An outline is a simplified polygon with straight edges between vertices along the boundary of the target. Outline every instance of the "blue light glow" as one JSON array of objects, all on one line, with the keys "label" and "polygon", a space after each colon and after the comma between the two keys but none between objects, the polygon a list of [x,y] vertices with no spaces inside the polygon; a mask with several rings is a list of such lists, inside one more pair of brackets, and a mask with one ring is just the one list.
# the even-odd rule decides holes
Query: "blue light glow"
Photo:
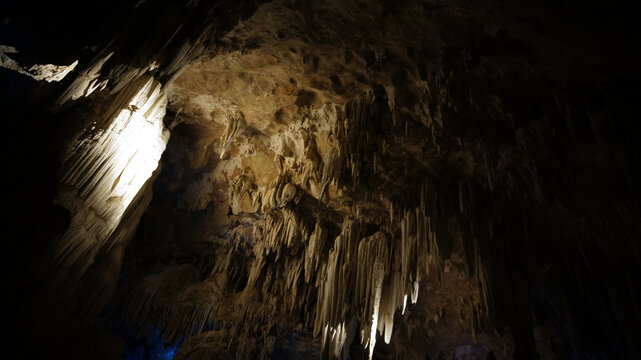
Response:
[{"label": "blue light glow", "polygon": [[154,327],[149,329],[145,337],[139,337],[136,339],[128,339],[124,360],[172,360],[178,352],[180,347],[180,343],[176,344],[165,344],[163,336],[160,330]]}]

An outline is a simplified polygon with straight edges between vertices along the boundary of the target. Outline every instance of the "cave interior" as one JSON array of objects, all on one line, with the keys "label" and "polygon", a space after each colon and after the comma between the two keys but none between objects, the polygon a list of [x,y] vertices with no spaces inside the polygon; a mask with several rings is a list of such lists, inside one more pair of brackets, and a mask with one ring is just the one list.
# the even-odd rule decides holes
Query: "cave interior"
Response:
[{"label": "cave interior", "polygon": [[641,98],[641,67],[638,1],[522,0],[179,0],[9,1],[0,4],[0,105],[5,187],[6,252],[7,346],[16,358],[114,359],[641,359],[638,333],[641,322],[641,241],[639,109]]}]

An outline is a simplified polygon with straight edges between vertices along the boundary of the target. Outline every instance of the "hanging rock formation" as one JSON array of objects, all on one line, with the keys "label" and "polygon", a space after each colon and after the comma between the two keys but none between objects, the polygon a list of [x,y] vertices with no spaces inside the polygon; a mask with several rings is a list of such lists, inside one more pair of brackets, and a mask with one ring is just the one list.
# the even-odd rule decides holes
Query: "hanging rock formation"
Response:
[{"label": "hanging rock formation", "polygon": [[[639,90],[638,49],[631,47],[634,4],[604,9],[599,3],[423,1],[320,1],[218,2],[150,0],[104,6],[105,22],[87,18],[102,25],[77,37],[79,53],[53,48],[36,57],[28,42],[0,40],[0,62],[22,93],[5,97],[9,119],[30,115],[39,135],[22,147],[31,158],[43,159],[42,179],[51,185],[34,192],[33,179],[17,186],[16,237],[31,239],[16,248],[19,274],[15,292],[34,295],[18,307],[28,333],[38,338],[64,328],[44,343],[60,356],[117,358],[132,341],[159,330],[167,347],[180,346],[176,359],[306,359],[543,358],[638,357],[640,351],[633,335],[641,319],[639,193],[639,150],[633,118]],[[16,184],[40,173],[15,161]],[[48,222],[40,229],[29,229],[29,208]],[[21,29],[25,20],[16,14],[1,26]],[[37,252],[32,266],[19,264]],[[73,348],[82,338],[89,349]],[[65,66],[23,64],[73,64]]]}]

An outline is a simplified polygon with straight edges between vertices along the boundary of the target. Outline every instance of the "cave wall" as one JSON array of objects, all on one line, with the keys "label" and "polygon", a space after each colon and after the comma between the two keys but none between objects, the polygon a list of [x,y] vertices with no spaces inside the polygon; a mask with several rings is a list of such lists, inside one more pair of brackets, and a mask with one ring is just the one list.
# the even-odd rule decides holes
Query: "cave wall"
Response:
[{"label": "cave wall", "polygon": [[[27,52],[3,51],[3,113],[11,120],[7,134],[34,133],[25,143],[4,142],[8,153],[21,149],[9,165],[14,177],[12,232],[19,329],[28,334],[17,341],[49,344],[59,354],[81,356],[72,344],[85,336],[94,348],[115,349],[124,345],[105,326],[124,326],[142,332],[149,327],[159,328],[166,340],[183,343],[176,358],[422,358],[429,357],[562,358],[613,357],[634,358],[640,354],[633,335],[639,320],[639,219],[635,100],[639,94],[638,48],[632,27],[634,4],[502,2],[273,1],[262,5],[231,2],[157,2],[105,5],[104,19],[85,18],[64,7],[30,14],[16,5],[9,9],[2,42]],[[32,45],[43,41],[28,20],[75,40],[60,48]],[[70,64],[79,59],[75,69],[44,84],[32,64]],[[68,18],[67,26],[53,26],[40,18],[55,14]],[[95,26],[86,34],[73,30],[91,21]]]},{"label": "cave wall", "polygon": [[[151,199],[151,186],[159,171],[158,163],[170,134],[164,124],[166,103],[165,86],[183,65],[216,46],[216,31],[226,31],[257,5],[222,1],[212,4],[159,2],[108,2],[85,4],[70,1],[57,3],[15,3],[2,5],[2,106],[9,126],[3,138],[3,151],[12,155],[9,166],[11,189],[7,208],[12,209],[10,239],[12,258],[9,266],[15,273],[11,278],[12,308],[17,309],[10,318],[15,331],[14,344],[26,356],[47,356],[73,358],[119,358],[122,353],[122,341],[103,325],[98,324],[98,317],[115,291],[126,247]],[[21,140],[19,133],[30,134]]]}]

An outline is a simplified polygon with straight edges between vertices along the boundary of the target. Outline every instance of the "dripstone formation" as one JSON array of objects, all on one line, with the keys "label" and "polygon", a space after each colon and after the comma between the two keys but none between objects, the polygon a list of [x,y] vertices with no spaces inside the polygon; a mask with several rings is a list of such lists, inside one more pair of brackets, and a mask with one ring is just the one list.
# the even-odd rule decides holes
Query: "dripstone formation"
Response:
[{"label": "dripstone formation", "polygon": [[30,8],[28,3],[6,6],[0,40],[0,81],[10,184],[10,292],[15,345],[23,355],[67,358],[194,359],[475,359],[637,358],[641,353],[635,334],[641,321],[641,223],[636,103],[640,96],[639,39],[634,30],[636,3],[564,2],[323,0],[319,1],[146,1],[82,5],[66,2]]}]

